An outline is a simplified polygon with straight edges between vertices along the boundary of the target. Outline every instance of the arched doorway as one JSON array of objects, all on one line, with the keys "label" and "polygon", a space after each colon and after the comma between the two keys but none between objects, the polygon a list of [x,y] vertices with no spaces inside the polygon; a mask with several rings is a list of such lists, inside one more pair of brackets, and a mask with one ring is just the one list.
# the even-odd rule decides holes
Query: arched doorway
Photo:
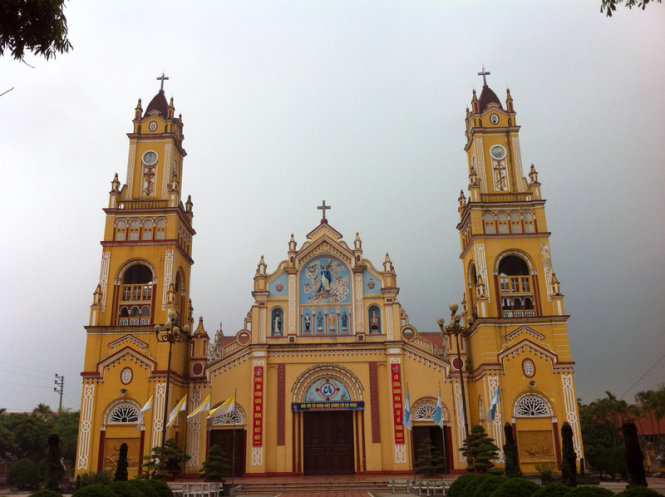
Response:
[{"label": "arched doorway", "polygon": [[413,408],[412,445],[412,457],[415,472],[424,474],[426,465],[434,466],[437,474],[449,472],[451,460],[451,442],[448,411],[446,407],[442,407],[443,428],[434,423],[433,419],[436,408],[436,399],[421,399],[415,403]]},{"label": "arched doorway", "polygon": [[362,413],[364,406],[361,395],[362,386],[353,373],[342,366],[330,364],[314,367],[300,375],[293,387],[294,393],[292,407],[295,422],[301,427],[301,439],[297,445],[299,468],[305,475],[346,475],[353,474],[358,470],[361,459]]},{"label": "arched doorway", "polygon": [[244,474],[245,470],[246,418],[242,409],[238,405],[235,410],[212,418],[211,428],[208,446],[208,453],[212,445],[218,445],[228,458],[229,470],[231,476],[236,477],[240,477]]}]

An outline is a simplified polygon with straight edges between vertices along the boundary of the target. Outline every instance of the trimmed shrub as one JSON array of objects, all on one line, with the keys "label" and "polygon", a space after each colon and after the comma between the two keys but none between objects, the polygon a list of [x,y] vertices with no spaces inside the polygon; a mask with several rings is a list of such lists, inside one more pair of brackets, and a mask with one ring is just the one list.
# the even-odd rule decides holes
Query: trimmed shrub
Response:
[{"label": "trimmed shrub", "polygon": [[65,469],[60,461],[59,435],[56,433],[52,433],[48,439],[48,444],[49,448],[46,460],[46,488],[56,491],[59,491],[59,485],[65,473]]},{"label": "trimmed shrub", "polygon": [[12,463],[7,473],[7,483],[20,489],[35,489],[39,486],[41,479],[41,475],[38,467],[31,459],[24,458]]},{"label": "trimmed shrub", "polygon": [[144,497],[160,497],[157,491],[153,485],[147,480],[143,479],[135,479],[133,480],[128,480],[128,483],[136,488],[141,492]]},{"label": "trimmed shrub", "polygon": [[119,450],[119,454],[115,473],[114,477],[114,481],[128,481],[128,470],[127,472],[128,464],[127,454],[128,452],[128,447],[126,443],[122,443]]},{"label": "trimmed shrub", "polygon": [[628,470],[628,487],[639,486],[647,487],[644,463],[643,465],[644,457],[638,442],[638,435],[636,426],[634,422],[627,422],[622,424],[622,430],[624,438],[625,450],[626,466]]},{"label": "trimmed shrub", "polygon": [[113,478],[112,470],[105,470],[99,473],[92,472],[86,473],[79,475],[78,482],[79,489],[93,484],[98,484],[105,485],[111,482]]},{"label": "trimmed shrub", "polygon": [[464,491],[465,497],[485,497],[489,495],[505,481],[505,478],[500,476],[489,474],[479,476],[481,477],[476,480],[478,484],[472,486],[472,485],[467,486]]},{"label": "trimmed shrub", "polygon": [[73,497],[116,497],[115,493],[111,491],[108,487],[99,483],[94,483],[79,489],[71,495]]},{"label": "trimmed shrub", "polygon": [[106,487],[111,490],[116,497],[143,497],[141,490],[136,486],[131,484],[127,481],[115,481]]},{"label": "trimmed shrub", "polygon": [[157,493],[159,497],[173,497],[173,493],[169,487],[164,481],[155,479],[144,480],[153,487],[153,488]]},{"label": "trimmed shrub", "polygon": [[577,484],[576,454],[574,450],[572,426],[568,422],[564,422],[561,429],[562,443],[562,483],[571,487],[575,487]]},{"label": "trimmed shrub", "polygon": [[490,494],[491,497],[529,497],[538,490],[540,486],[528,480],[521,478],[506,478],[502,484]]},{"label": "trimmed shrub", "polygon": [[565,497],[613,497],[614,493],[607,489],[599,487],[585,486],[575,488],[571,489],[565,495]]},{"label": "trimmed shrub", "polygon": [[618,497],[661,497],[661,494],[651,489],[645,487],[638,486],[634,487],[630,487],[616,495]]},{"label": "trimmed shrub", "polygon": [[504,437],[506,442],[503,446],[505,457],[505,474],[509,477],[514,477],[521,476],[521,472],[517,460],[517,448],[515,443],[512,425],[507,421],[504,426]]},{"label": "trimmed shrub", "polygon": [[473,473],[466,473],[458,477],[457,477],[448,490],[448,497],[464,497],[464,491],[468,484],[476,479],[480,478],[480,475]]},{"label": "trimmed shrub", "polygon": [[562,497],[569,492],[571,488],[563,484],[558,482],[554,482],[546,485],[542,487],[534,493],[533,493],[531,497]]},{"label": "trimmed shrub", "polygon": [[63,497],[61,496],[63,495],[56,491],[48,489],[43,489],[31,494],[30,497]]}]

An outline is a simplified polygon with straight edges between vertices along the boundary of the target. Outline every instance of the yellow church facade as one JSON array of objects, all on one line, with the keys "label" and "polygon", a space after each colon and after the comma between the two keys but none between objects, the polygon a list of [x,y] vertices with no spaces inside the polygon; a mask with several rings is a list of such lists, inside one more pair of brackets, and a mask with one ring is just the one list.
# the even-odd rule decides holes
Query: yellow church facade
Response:
[{"label": "yellow church facade", "polygon": [[[501,448],[506,422],[515,435],[522,472],[534,472],[537,462],[560,462],[560,426],[565,420],[573,426],[575,450],[582,457],[572,361],[562,297],[551,261],[544,206],[535,169],[523,178],[516,115],[509,92],[504,106],[485,83],[479,99],[474,95],[466,117],[469,192],[459,198],[461,259],[466,280],[457,328],[443,324],[441,333],[416,330],[399,301],[396,270],[389,256],[376,265],[363,256],[363,241],[358,233],[349,242],[327,222],[325,201],[320,207],[322,217],[300,246],[291,234],[282,262],[269,270],[262,256],[250,287],[254,302],[238,332],[224,335],[220,329],[211,340],[201,318],[195,327],[189,298],[193,215],[191,199],[181,200],[184,147],[183,122],[161,90],[143,111],[141,100],[135,109],[125,184],[113,178],[107,209],[100,273],[87,328],[76,474],[114,468],[120,444],[127,443],[131,473],[141,472],[144,456],[171,438],[190,456],[183,473],[196,475],[212,444],[221,446],[229,457],[234,475],[311,475],[394,474],[414,472],[418,448],[429,443],[444,455],[444,471],[459,472],[467,466],[460,449],[470,425],[481,424]],[[208,413],[231,399],[231,408]],[[502,449],[497,464],[505,462]]]}]

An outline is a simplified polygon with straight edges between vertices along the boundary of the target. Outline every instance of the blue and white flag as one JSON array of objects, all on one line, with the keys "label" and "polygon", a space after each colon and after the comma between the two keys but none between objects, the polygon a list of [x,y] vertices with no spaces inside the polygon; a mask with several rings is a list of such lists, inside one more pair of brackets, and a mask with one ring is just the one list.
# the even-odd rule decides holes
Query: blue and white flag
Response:
[{"label": "blue and white flag", "polygon": [[499,386],[497,386],[492,398],[489,410],[489,419],[494,422],[496,411],[497,406],[499,399]]},{"label": "blue and white flag", "polygon": [[433,416],[433,422],[440,426],[442,429],[443,427],[443,407],[441,397],[440,387],[439,387],[437,403]]},{"label": "blue and white flag", "polygon": [[410,409],[410,408],[409,394],[407,390],[406,400],[404,409],[403,414],[403,418],[402,423],[405,428],[409,430],[413,429],[412,428],[412,423]]}]

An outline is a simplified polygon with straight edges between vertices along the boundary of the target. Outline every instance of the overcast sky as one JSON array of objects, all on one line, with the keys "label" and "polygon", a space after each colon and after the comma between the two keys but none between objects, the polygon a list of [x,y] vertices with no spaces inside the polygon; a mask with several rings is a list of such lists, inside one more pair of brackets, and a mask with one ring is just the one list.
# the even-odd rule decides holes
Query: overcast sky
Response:
[{"label": "overcast sky", "polygon": [[86,323],[99,274],[105,208],[114,172],[125,179],[129,133],[138,97],[146,105],[160,87],[155,78],[164,70],[170,78],[164,86],[185,123],[183,195],[192,194],[195,216],[191,292],[196,318],[201,315],[211,337],[222,321],[225,334],[238,332],[252,303],[252,278],[262,253],[271,272],[285,257],[291,232],[300,246],[321,217],[316,208],[324,198],[330,206],[329,223],[350,242],[359,231],[366,257],[379,266],[388,251],[396,268],[402,305],[419,331],[433,331],[439,314],[447,317],[449,303],[461,299],[463,283],[456,227],[458,190],[468,188],[463,119],[483,64],[491,73],[487,81],[503,101],[508,86],[514,99],[525,167],[535,163],[546,201],[553,265],[565,293],[578,396],[589,402],[608,390],[631,401],[635,393],[665,382],[665,270],[665,196],[665,6],[656,4],[643,11],[620,8],[612,19],[599,13],[600,0],[540,1],[252,1],[196,2],[67,2],[66,11],[73,51],[48,61],[29,55],[25,60],[35,68],[0,57],[0,92],[15,88],[0,98],[0,194],[4,204],[0,256],[0,299],[2,338],[0,357],[0,408],[28,411],[41,401],[57,408],[53,374],[65,375],[64,407],[79,410]]}]

